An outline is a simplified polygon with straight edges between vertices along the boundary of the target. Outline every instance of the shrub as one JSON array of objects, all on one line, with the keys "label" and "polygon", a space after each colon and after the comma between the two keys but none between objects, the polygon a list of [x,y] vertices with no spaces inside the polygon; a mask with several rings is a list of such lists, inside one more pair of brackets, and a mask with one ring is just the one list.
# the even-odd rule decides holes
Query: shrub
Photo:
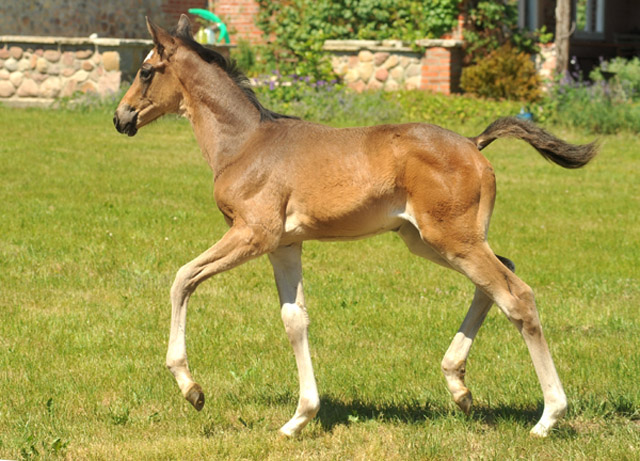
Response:
[{"label": "shrub", "polygon": [[628,99],[615,88],[615,82],[611,83],[604,80],[597,81],[592,83],[568,77],[558,83],[552,88],[548,99],[540,106],[550,122],[567,126],[582,128],[594,133],[614,133],[622,131],[637,132],[640,127],[640,102]]},{"label": "shrub", "polygon": [[505,44],[477,63],[464,69],[461,78],[461,86],[465,91],[482,97],[504,99],[534,101],[539,99],[541,95],[540,86],[540,81],[533,62],[527,53],[515,50],[510,44]]},{"label": "shrub", "polygon": [[328,39],[398,39],[410,41],[418,38],[437,37],[452,29],[456,22],[459,0],[258,0],[259,8],[257,25],[272,41],[269,50],[281,71],[311,76],[316,79],[328,79],[333,73],[322,51],[323,42]]},{"label": "shrub", "polygon": [[593,70],[590,74],[590,78],[593,82],[598,83],[606,82],[610,88],[612,97],[621,101],[640,101],[640,60],[637,56],[629,60],[618,57],[608,62],[602,61],[599,67]]}]

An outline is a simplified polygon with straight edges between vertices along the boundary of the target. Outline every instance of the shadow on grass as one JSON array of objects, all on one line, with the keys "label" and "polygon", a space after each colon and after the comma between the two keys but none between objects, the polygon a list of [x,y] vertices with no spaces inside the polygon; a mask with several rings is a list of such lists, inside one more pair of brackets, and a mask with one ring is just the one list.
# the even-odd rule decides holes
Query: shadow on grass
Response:
[{"label": "shadow on grass", "polygon": [[357,400],[346,402],[330,396],[321,396],[321,407],[317,417],[324,429],[330,431],[336,426],[371,420],[387,422],[397,422],[409,424],[415,424],[447,418],[456,418],[465,419],[472,422],[478,422],[491,426],[496,426],[501,422],[508,422],[524,427],[533,427],[542,413],[542,403],[536,408],[505,405],[493,406],[489,407],[480,405],[473,408],[469,415],[464,415],[460,410],[430,402],[423,402],[413,401],[402,403],[376,404]]}]

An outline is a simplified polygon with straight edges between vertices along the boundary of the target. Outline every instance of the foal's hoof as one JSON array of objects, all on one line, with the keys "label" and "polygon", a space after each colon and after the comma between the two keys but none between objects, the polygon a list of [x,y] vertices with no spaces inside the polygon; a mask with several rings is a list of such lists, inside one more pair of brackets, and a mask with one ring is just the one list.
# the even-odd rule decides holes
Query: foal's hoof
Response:
[{"label": "foal's hoof", "polygon": [[205,402],[205,397],[202,389],[200,385],[195,382],[188,390],[185,397],[192,404],[194,408],[198,411],[202,410]]},{"label": "foal's hoof", "polygon": [[472,397],[471,392],[467,390],[466,393],[465,393],[455,400],[456,403],[463,412],[468,415],[470,412],[473,401]]}]

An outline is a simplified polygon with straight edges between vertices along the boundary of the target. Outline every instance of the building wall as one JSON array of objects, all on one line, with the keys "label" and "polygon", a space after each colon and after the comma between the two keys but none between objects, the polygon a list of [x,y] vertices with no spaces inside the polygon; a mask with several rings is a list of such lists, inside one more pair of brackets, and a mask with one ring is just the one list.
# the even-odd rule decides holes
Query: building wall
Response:
[{"label": "building wall", "polygon": [[207,8],[207,0],[108,0],[104,1],[58,0],[0,0],[0,35],[56,36],[63,37],[87,37],[94,33],[101,37],[136,38],[149,38],[145,23],[145,16],[149,16],[155,23],[167,28],[175,25],[181,13],[186,13],[189,8]]},{"label": "building wall", "polygon": [[229,29],[231,43],[235,44],[240,40],[245,40],[253,44],[263,43],[263,33],[255,24],[255,19],[259,10],[258,4],[253,0],[216,0],[213,4],[215,14],[219,16]]}]

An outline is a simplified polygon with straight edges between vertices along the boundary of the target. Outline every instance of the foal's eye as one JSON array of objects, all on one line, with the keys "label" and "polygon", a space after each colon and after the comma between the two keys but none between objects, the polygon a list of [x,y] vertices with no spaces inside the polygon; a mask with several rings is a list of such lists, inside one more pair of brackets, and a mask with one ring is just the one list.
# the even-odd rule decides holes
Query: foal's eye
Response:
[{"label": "foal's eye", "polygon": [[143,81],[147,81],[151,79],[153,72],[153,68],[150,66],[143,66],[140,70],[140,79]]}]

